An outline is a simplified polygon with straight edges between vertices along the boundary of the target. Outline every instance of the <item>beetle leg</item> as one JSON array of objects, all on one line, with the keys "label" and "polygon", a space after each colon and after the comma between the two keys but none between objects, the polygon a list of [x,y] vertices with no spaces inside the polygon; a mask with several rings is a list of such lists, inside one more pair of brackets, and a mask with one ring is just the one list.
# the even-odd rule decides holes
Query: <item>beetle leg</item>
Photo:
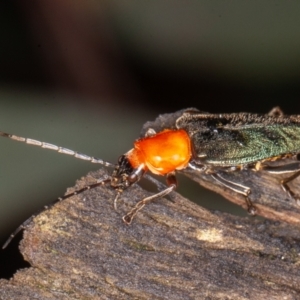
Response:
[{"label": "beetle leg", "polygon": [[275,106],[277,107],[272,108],[270,112],[269,111],[268,115],[273,116],[283,116],[284,114],[280,107],[279,106]]},{"label": "beetle leg", "polygon": [[134,217],[138,212],[140,210],[147,204],[151,202],[156,199],[161,198],[167,195],[177,188],[177,180],[175,174],[175,172],[171,172],[166,175],[166,179],[168,187],[160,192],[153,195],[145,198],[141,200],[132,208],[130,212],[123,216],[123,221],[127,224],[129,225],[132,221]]},{"label": "beetle leg", "polygon": [[145,137],[150,137],[155,135],[156,133],[156,131],[152,128],[148,128],[145,134]]},{"label": "beetle leg", "polygon": [[294,162],[296,163],[292,163],[280,166],[273,166],[263,165],[262,164],[261,169],[273,174],[286,174],[293,173],[292,175],[288,177],[283,179],[280,181],[282,189],[287,193],[289,197],[294,199],[297,203],[298,204],[300,204],[300,201],[297,195],[292,191],[288,185],[288,183],[292,181],[297,178],[300,174],[300,163],[298,162]]},{"label": "beetle leg", "polygon": [[282,180],[281,181],[281,186],[283,189],[289,196],[290,197],[294,199],[298,205],[300,205],[300,201],[298,197],[290,188],[287,183],[293,180],[299,176],[300,175],[300,171],[297,172],[291,176]]},{"label": "beetle leg", "polygon": [[215,180],[224,186],[232,190],[237,193],[242,194],[244,197],[245,195],[245,201],[247,206],[247,210],[249,214],[254,215],[256,214],[256,209],[254,205],[252,203],[248,196],[250,195],[251,189],[248,187],[229,180],[223,177],[218,173],[213,173],[211,174],[210,174]]}]

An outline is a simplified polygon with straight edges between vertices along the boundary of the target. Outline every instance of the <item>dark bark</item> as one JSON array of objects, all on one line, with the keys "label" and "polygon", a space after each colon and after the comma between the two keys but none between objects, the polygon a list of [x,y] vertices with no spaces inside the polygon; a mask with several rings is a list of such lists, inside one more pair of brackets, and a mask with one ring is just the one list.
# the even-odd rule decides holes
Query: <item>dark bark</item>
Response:
[{"label": "dark bark", "polygon": [[[300,239],[299,208],[291,201],[284,201],[281,190],[272,175],[247,171],[228,174],[235,177],[237,181],[246,179],[253,189],[252,196],[257,200],[258,212],[273,219],[264,221],[252,217],[242,218],[223,213],[211,213],[177,194],[170,200],[162,199],[148,205],[137,215],[130,226],[125,225],[121,218],[136,202],[149,194],[136,185],[123,193],[119,201],[117,212],[113,208],[114,190],[107,186],[94,189],[72,198],[67,199],[35,218],[25,233],[25,237],[21,244],[21,250],[26,260],[30,262],[31,268],[19,271],[10,281],[0,280],[0,299],[256,299],[300,299]],[[242,198],[213,182],[209,176],[200,176],[193,171],[188,174],[206,187],[214,190],[237,203],[244,203]],[[100,170],[79,181],[76,189],[95,181],[94,177],[101,178],[106,174]],[[288,222],[273,221],[284,220]]]},{"label": "dark bark", "polygon": [[[243,171],[229,172],[222,172],[223,177],[237,183],[244,185],[251,188],[251,192],[249,196],[253,204],[257,209],[257,215],[277,221],[282,221],[300,226],[300,201],[292,198],[281,188],[280,179],[291,175],[277,175],[271,174],[265,171],[259,171],[255,172],[251,170],[241,170]],[[219,184],[208,175],[202,174],[198,172],[190,170],[185,170],[184,173],[204,187],[220,194],[232,202],[243,207],[245,210],[247,208],[244,196],[230,190]],[[292,191],[297,194],[299,188],[300,178],[297,178],[288,184]],[[291,162],[293,160],[285,160],[285,163]]]}]

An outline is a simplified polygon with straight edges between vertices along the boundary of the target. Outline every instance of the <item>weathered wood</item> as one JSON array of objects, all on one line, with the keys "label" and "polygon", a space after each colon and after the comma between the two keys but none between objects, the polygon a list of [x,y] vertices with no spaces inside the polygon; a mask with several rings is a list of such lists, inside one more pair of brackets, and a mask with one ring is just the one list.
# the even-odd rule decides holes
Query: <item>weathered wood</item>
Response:
[{"label": "weathered wood", "polygon": [[[284,176],[273,175],[264,171],[255,172],[251,170],[242,170],[244,171],[230,172],[229,173],[223,172],[222,174],[225,178],[240,184],[246,185],[252,189],[249,197],[257,210],[257,215],[277,221],[281,221],[300,226],[300,206],[295,199],[290,198],[286,192],[280,187],[280,179],[284,178]],[[211,178],[210,175],[201,174],[197,172],[189,170],[185,170],[184,173],[204,187],[222,195],[230,201],[247,209],[244,196],[238,194],[226,188]],[[299,191],[300,177],[288,184],[294,192]],[[285,163],[291,162],[292,161],[287,159]]]},{"label": "weathered wood", "polygon": [[[108,187],[99,188],[66,200],[36,218],[26,233],[20,249],[32,267],[18,272],[10,281],[0,280],[0,299],[192,299],[300,299],[300,207],[292,200],[286,200],[287,196],[279,185],[279,177],[263,172],[254,172],[250,170],[244,170],[240,172],[224,173],[223,176],[233,181],[249,186],[252,190],[250,197],[258,209],[257,213],[272,221],[262,221],[257,218],[241,218],[222,213],[212,213],[194,204],[177,194],[172,198],[174,202],[163,199],[149,205],[138,214],[131,226],[125,226],[120,217],[130,210],[136,202],[149,194],[137,186],[125,191],[121,198],[118,211],[113,210],[114,191]],[[225,188],[213,180],[211,176],[185,169],[184,173],[205,187],[221,194],[228,199],[245,207],[244,197]],[[152,122],[145,123],[142,134],[151,126],[158,131],[164,128],[170,128],[180,113],[163,115]],[[105,176],[104,171],[99,171],[79,182],[76,189],[94,182],[93,176],[97,178]],[[296,192],[299,179],[290,184]]]},{"label": "weathered wood", "polygon": [[[177,194],[170,200],[162,199],[148,205],[137,215],[130,227],[124,224],[121,218],[137,201],[150,194],[136,186],[124,192],[119,202],[118,210],[114,211],[112,200],[116,193],[109,187],[100,187],[64,201],[36,217],[25,233],[25,237],[21,245],[21,250],[26,260],[30,262],[31,268],[19,271],[11,280],[0,280],[0,299],[256,299],[300,299],[300,224],[295,222],[262,221],[257,218],[241,218],[222,213],[211,213]],[[272,199],[285,219],[289,220],[292,210],[285,210],[284,205],[289,202],[278,200],[281,196],[277,194],[258,197],[263,202],[267,197]],[[202,184],[223,193],[234,200],[236,196],[213,182],[208,178],[203,179]],[[76,186],[77,189],[96,180],[92,177],[101,178],[107,174],[101,170],[79,181]],[[264,186],[265,180],[254,181],[249,176],[249,182]],[[237,179],[243,179],[243,173],[236,173]],[[258,180],[262,174],[254,173]],[[273,190],[271,182],[266,188]],[[190,176],[197,176],[191,171]]]}]

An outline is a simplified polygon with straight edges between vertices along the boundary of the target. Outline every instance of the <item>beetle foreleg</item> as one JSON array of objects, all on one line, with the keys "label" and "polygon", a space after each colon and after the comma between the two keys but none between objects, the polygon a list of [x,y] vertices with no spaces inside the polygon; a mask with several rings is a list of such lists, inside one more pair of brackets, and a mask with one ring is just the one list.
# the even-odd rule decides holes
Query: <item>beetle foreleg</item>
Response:
[{"label": "beetle foreleg", "polygon": [[168,187],[162,191],[151,196],[145,198],[139,201],[133,208],[133,209],[122,218],[125,223],[129,225],[132,221],[134,217],[138,212],[140,210],[147,204],[151,202],[156,199],[161,198],[167,195],[177,188],[177,180],[175,175],[175,171],[167,174],[167,181]]}]

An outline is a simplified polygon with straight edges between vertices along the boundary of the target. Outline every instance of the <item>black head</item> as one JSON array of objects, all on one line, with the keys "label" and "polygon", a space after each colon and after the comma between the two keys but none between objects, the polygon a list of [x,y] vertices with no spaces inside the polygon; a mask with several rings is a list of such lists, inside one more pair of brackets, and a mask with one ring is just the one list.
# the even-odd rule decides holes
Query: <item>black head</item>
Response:
[{"label": "black head", "polygon": [[119,157],[118,163],[113,172],[111,178],[111,186],[121,192],[129,187],[133,184],[139,181],[145,172],[143,167],[145,166],[141,165],[139,168],[134,169],[130,163],[126,155],[126,154]]}]

